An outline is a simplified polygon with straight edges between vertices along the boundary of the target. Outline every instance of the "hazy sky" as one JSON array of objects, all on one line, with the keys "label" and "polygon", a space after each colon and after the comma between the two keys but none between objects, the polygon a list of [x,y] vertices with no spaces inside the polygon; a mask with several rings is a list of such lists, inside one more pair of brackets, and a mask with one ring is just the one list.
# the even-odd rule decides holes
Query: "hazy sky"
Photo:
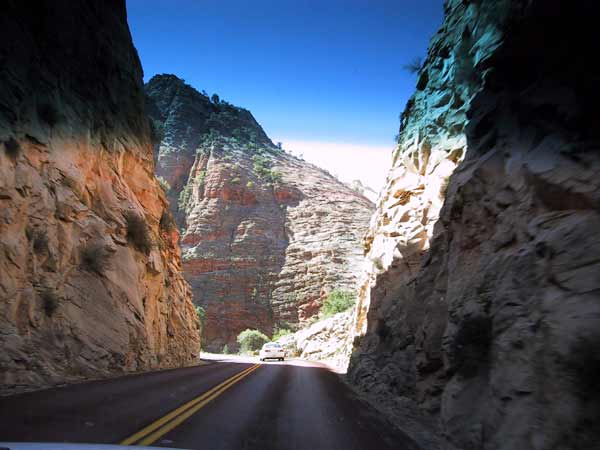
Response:
[{"label": "hazy sky", "polygon": [[127,0],[129,25],[143,65],[146,80],[157,73],[173,73],[197,89],[219,94],[222,99],[249,109],[273,141],[282,141],[285,148],[325,168],[345,181],[357,178],[376,189],[380,188],[386,176],[399,122],[398,117],[415,86],[415,76],[403,70],[403,66],[416,57],[425,55],[429,40],[442,22],[443,0],[152,0]]}]

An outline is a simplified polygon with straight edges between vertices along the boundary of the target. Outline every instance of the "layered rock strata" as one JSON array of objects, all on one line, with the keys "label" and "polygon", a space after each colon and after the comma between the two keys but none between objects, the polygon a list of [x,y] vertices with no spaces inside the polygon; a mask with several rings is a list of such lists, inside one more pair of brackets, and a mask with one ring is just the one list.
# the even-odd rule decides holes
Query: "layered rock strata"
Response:
[{"label": "layered rock strata", "polygon": [[34,14],[30,2],[4,2],[0,9],[0,345],[0,382],[5,392],[133,371],[180,366],[195,362],[199,350],[198,325],[188,285],[182,277],[178,233],[169,213],[167,200],[155,177],[150,129],[145,111],[141,67],[129,33],[124,1],[73,2],[56,0],[37,2]]},{"label": "layered rock strata", "polygon": [[193,289],[195,302],[206,308],[205,349],[219,352],[226,344],[230,350],[237,347],[236,336],[246,328],[256,328],[269,335],[275,327],[293,328],[317,314],[324,298],[333,288],[355,289],[362,262],[361,240],[367,228],[373,205],[370,201],[323,170],[286,153],[272,143],[248,111],[199,93],[174,76],[163,75],[152,78],[145,89],[157,112],[152,116],[163,137],[158,149],[157,173],[164,176],[175,213],[184,229],[182,241],[185,274]]},{"label": "layered rock strata", "polygon": [[445,23],[433,38],[414,93],[402,115],[399,145],[365,243],[370,268],[364,276],[354,327],[354,348],[348,378],[361,389],[386,399],[409,400],[439,422],[443,432],[462,449],[593,449],[599,441],[597,371],[600,366],[600,198],[597,71],[588,62],[598,36],[593,22],[598,16],[597,7],[589,2],[529,1],[450,1],[445,2]]}]

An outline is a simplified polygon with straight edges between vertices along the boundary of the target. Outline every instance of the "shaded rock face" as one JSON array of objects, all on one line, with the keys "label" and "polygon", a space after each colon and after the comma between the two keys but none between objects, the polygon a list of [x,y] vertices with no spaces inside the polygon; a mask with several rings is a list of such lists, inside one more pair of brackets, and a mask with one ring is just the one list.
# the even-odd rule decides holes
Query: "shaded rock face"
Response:
[{"label": "shaded rock face", "polygon": [[402,117],[399,148],[365,242],[370,268],[363,278],[354,326],[354,348],[348,378],[363,390],[403,401],[409,399],[439,421],[442,429],[457,446],[469,449],[518,449],[595,448],[600,439],[598,379],[590,374],[600,365],[600,237],[600,162],[598,120],[597,74],[587,59],[598,36],[592,23],[598,12],[591,3],[566,4],[558,1],[447,1],[445,23],[431,41],[428,57],[420,73],[417,89]]},{"label": "shaded rock face", "polygon": [[317,313],[326,294],[334,288],[355,289],[362,260],[361,239],[367,228],[373,206],[370,201],[323,170],[287,154],[273,145],[248,111],[223,102],[214,102],[173,76],[162,75],[153,78],[146,86],[146,92],[158,111],[153,117],[165,136],[158,147],[158,174],[162,174],[170,186],[171,206],[185,229],[181,241],[186,276],[193,288],[195,302],[206,308],[206,323],[203,333],[205,350],[220,351],[226,343],[230,349],[237,347],[236,336],[246,328],[256,328],[270,336],[274,327],[294,327]]},{"label": "shaded rock face", "polygon": [[141,67],[129,33],[124,1],[53,2],[37,2],[34,15],[27,2],[4,2],[0,8],[0,304],[0,383],[5,391],[21,388],[37,388],[89,377],[96,378],[129,371],[181,366],[195,361],[199,346],[197,318],[191,300],[191,291],[182,276],[177,230],[170,225],[167,201],[155,178],[150,129],[145,111]]}]

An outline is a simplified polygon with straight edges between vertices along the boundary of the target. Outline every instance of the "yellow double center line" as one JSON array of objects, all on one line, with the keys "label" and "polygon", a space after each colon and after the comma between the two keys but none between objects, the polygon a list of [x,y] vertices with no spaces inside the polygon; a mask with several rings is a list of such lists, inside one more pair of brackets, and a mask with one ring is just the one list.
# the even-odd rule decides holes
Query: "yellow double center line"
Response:
[{"label": "yellow double center line", "polygon": [[199,396],[189,401],[121,442],[120,445],[150,445],[179,425],[208,403],[217,397],[236,383],[260,367],[260,364],[256,364],[233,376]]}]

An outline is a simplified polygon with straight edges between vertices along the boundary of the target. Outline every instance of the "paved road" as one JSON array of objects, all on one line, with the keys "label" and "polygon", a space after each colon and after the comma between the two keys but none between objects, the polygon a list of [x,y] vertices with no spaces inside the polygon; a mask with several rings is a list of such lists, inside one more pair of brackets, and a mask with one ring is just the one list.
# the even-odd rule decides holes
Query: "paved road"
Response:
[{"label": "paved road", "polygon": [[355,397],[336,375],[325,368],[296,362],[255,364],[251,362],[230,362],[209,362],[201,366],[135,375],[0,398],[0,441],[34,441],[137,444],[192,449],[228,450],[239,449],[332,450],[373,449],[418,450],[417,446],[365,403]]}]

